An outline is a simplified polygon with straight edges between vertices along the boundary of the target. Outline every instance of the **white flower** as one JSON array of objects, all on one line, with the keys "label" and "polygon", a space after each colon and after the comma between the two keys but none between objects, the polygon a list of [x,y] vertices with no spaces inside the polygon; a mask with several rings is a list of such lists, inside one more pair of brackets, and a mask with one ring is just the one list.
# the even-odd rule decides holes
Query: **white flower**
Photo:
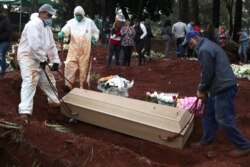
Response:
[{"label": "white flower", "polygon": [[178,96],[178,93],[159,93],[159,94],[155,91],[154,93],[150,94],[150,92],[147,92],[146,95],[150,96],[152,98],[157,98],[159,104],[160,103],[174,103],[176,100]]},{"label": "white flower", "polygon": [[250,64],[239,65],[233,64],[231,66],[236,77],[241,78],[245,78],[249,79],[250,77]]}]

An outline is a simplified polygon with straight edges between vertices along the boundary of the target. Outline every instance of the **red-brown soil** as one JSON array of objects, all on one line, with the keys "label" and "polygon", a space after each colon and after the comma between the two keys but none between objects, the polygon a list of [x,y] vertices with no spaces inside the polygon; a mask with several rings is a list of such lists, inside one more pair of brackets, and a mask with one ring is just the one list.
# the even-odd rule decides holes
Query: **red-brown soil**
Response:
[{"label": "red-brown soil", "polygon": [[[250,163],[250,155],[236,159],[228,157],[227,153],[235,148],[228,140],[223,131],[219,130],[214,144],[205,148],[195,148],[190,145],[198,140],[202,133],[201,120],[200,116],[195,118],[195,122],[194,129],[186,145],[182,150],[169,148],[164,146],[105,129],[81,122],[76,122],[70,123],[68,118],[60,114],[60,109],[55,109],[48,106],[46,97],[38,87],[34,100],[34,109],[30,124],[23,124],[17,114],[17,110],[20,100],[21,78],[19,72],[9,72],[5,77],[0,79],[0,118],[13,123],[24,126],[24,130],[21,139],[18,139],[5,136],[0,139],[0,166],[16,166],[27,167],[31,166],[56,167],[75,167],[80,166],[103,167],[136,167],[159,166],[187,166],[208,167],[212,166],[227,167],[247,167]],[[102,77],[116,74],[129,80],[134,79],[135,84],[129,91],[129,98],[144,100],[146,91],[171,92],[178,92],[180,96],[195,96],[200,74],[198,62],[185,59],[181,60],[177,59],[149,61],[145,66],[137,66],[136,60],[134,59],[131,67],[106,67],[105,60],[107,53],[107,47],[96,47],[92,54],[98,59],[92,63],[92,73],[98,74]],[[241,132],[250,140],[250,107],[249,102],[250,94],[249,81],[245,79],[238,79],[239,89],[236,99],[236,114],[237,124]],[[58,124],[70,128],[70,133],[63,133],[52,130],[43,124],[46,119],[49,123]],[[62,91],[63,79],[55,71],[59,93],[62,98],[66,94]],[[159,41],[153,41],[152,46],[153,50],[163,51],[165,45]],[[91,90],[96,90],[97,85],[96,80],[91,82]],[[7,128],[0,127],[0,135],[7,131]]]}]

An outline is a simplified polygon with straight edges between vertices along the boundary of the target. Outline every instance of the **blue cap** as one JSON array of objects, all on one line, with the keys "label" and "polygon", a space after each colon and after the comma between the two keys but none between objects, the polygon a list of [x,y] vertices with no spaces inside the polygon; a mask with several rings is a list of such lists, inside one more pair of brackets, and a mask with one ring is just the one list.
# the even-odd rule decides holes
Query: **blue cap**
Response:
[{"label": "blue cap", "polygon": [[200,33],[196,31],[195,31],[191,30],[193,31],[188,32],[185,37],[183,42],[182,45],[187,45],[190,39],[196,36],[200,36]]}]

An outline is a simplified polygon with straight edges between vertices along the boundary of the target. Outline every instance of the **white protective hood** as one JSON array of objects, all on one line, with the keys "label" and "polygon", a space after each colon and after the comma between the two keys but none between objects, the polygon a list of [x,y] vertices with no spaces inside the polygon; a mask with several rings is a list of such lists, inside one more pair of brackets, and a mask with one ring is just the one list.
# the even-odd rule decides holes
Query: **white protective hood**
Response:
[{"label": "white protective hood", "polygon": [[76,14],[81,14],[84,18],[85,14],[85,11],[84,10],[81,6],[77,6],[76,8],[75,6],[74,13],[74,18]]}]

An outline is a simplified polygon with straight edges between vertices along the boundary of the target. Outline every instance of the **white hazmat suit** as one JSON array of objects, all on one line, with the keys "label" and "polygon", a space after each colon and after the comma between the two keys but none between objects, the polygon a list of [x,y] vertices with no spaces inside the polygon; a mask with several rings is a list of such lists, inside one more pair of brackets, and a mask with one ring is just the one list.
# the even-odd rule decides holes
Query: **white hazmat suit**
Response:
[{"label": "white hazmat suit", "polygon": [[[85,17],[85,13],[82,7],[81,6],[77,6],[74,10],[74,18],[68,21],[66,25],[63,27],[61,31],[65,34],[66,37],[70,36],[70,40],[68,53],[67,58],[65,62],[65,77],[72,83],[74,83],[75,79],[75,74],[77,70],[78,68],[79,70],[79,74],[80,88],[82,88],[84,82],[86,81],[87,77],[90,58],[91,46],[91,38],[94,37],[97,41],[99,38],[99,30],[91,19]],[[76,14],[80,14],[84,17],[80,22],[76,20]],[[69,87],[71,90],[72,86],[68,81],[65,81],[65,85]]]},{"label": "white hazmat suit", "polygon": [[[52,32],[50,27],[44,26],[44,22],[38,17],[33,17],[32,20],[27,23],[22,33],[21,40],[18,49],[17,57],[20,69],[23,82],[22,81],[21,96],[21,102],[19,105],[19,114],[27,114],[31,115],[33,110],[33,98],[36,92],[36,88],[38,84],[47,96],[49,105],[53,107],[59,106],[60,102],[57,98],[56,94],[53,91],[43,70],[40,66],[40,62],[48,61],[48,56],[50,62],[59,64],[60,62],[57,49],[54,41]],[[55,79],[51,70],[46,66],[46,72],[51,80],[53,85],[55,86]]]}]

